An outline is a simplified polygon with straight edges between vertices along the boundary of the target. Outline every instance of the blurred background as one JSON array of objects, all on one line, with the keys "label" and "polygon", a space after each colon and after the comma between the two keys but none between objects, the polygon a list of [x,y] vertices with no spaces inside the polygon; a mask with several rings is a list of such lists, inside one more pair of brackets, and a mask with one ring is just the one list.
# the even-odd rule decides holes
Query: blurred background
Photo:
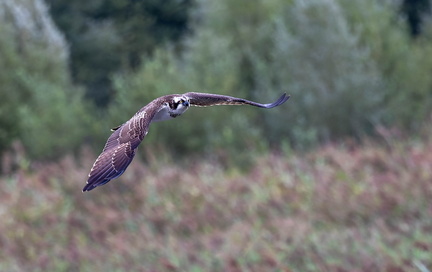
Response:
[{"label": "blurred background", "polygon": [[[432,73],[432,8],[430,0],[169,0],[165,1],[101,0],[0,0],[0,271],[393,271],[432,271]],[[250,107],[230,107],[194,108],[174,121],[153,124],[134,161],[122,177],[89,193],[82,193],[88,172],[110,133],[109,129],[125,122],[140,108],[158,96],[189,91],[219,93],[269,103],[286,91],[292,98],[280,107],[268,111]]]}]

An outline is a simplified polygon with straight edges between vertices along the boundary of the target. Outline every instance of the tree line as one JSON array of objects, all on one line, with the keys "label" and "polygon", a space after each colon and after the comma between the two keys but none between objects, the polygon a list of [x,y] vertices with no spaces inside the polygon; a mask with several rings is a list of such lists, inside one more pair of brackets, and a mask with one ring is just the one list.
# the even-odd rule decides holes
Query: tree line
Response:
[{"label": "tree line", "polygon": [[432,103],[432,36],[430,20],[430,2],[425,0],[395,2],[370,0],[282,1],[210,0],[156,1],[130,1],[126,0],[86,1],[0,0],[0,70],[0,94],[0,152],[7,149],[12,141],[20,140],[32,158],[54,158],[62,154],[78,150],[83,144],[102,145],[109,133],[108,128],[122,123],[141,107],[156,97],[164,94],[197,91],[227,94],[265,102],[271,101],[282,92],[289,92],[293,97],[284,107],[265,112],[247,108],[194,109],[197,114],[188,113],[174,122],[152,126],[146,141],[150,144],[163,146],[177,154],[205,151],[223,157],[230,152],[240,161],[246,160],[239,151],[253,146],[255,150],[264,151],[273,146],[306,148],[322,142],[348,137],[360,138],[366,135],[373,135],[377,126],[393,126],[412,131],[419,129],[430,116]]}]

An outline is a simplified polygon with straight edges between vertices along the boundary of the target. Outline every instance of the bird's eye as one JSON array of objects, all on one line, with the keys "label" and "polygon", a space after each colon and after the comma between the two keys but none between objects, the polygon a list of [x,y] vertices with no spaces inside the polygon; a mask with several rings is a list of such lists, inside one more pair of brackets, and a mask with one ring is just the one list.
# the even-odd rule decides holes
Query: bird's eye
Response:
[{"label": "bird's eye", "polygon": [[170,105],[171,108],[173,109],[177,109],[179,105],[181,105],[185,107],[188,107],[189,106],[189,102],[186,100],[182,98],[181,97],[178,101],[174,100]]}]

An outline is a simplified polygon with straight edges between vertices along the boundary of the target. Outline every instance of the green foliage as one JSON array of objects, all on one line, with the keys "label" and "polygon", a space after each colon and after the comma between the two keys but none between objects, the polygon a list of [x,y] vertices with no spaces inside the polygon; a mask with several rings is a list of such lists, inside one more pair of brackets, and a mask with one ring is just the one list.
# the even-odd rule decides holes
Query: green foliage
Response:
[{"label": "green foliage", "polygon": [[147,1],[112,0],[104,1],[90,1],[47,0],[52,16],[59,27],[65,34],[70,45],[71,55],[71,70],[75,83],[82,84],[87,88],[86,96],[99,106],[104,107],[108,105],[112,97],[112,89],[110,77],[114,73],[138,67],[142,55],[149,54],[159,45],[178,40],[187,30],[189,10],[192,6],[193,2],[189,0]]},{"label": "green foliage", "polygon": [[285,118],[289,125],[281,126],[280,121],[283,113],[279,112],[279,118],[268,119],[269,130],[277,140],[282,135],[288,135],[292,142],[299,146],[306,146],[319,140],[325,141],[346,136],[360,136],[366,133],[370,133],[374,125],[380,122],[382,118],[381,102],[384,95],[381,91],[384,85],[380,72],[368,49],[359,42],[359,35],[350,28],[343,9],[334,1],[309,1],[305,3],[296,0],[293,5],[285,8],[283,14],[275,19],[273,26],[269,26],[270,52],[270,57],[264,57],[260,54],[255,54],[254,64],[256,71],[257,87],[261,89],[270,88],[286,88],[292,95],[292,100]]},{"label": "green foliage", "polygon": [[31,156],[37,158],[49,158],[58,157],[63,152],[69,152],[82,143],[86,134],[93,129],[89,125],[90,116],[85,112],[85,105],[81,98],[80,91],[70,85],[67,64],[67,47],[62,36],[51,22],[43,1],[28,1],[22,0],[14,3],[0,1],[0,6],[4,12],[0,14],[0,68],[1,72],[0,77],[0,94],[2,98],[0,102],[0,152],[7,148],[13,140],[21,140]]},{"label": "green foliage", "polygon": [[[185,41],[185,51],[179,56],[174,54],[172,49],[162,49],[153,59],[145,61],[142,68],[135,74],[123,74],[116,86],[118,105],[124,113],[126,108],[136,102],[141,105],[158,96],[172,92],[207,91],[243,97],[265,102],[273,100],[282,92],[287,92],[293,96],[285,106],[266,112],[261,112],[256,109],[245,108],[237,111],[233,109],[207,111],[211,118],[198,114],[168,126],[177,128],[178,141],[165,131],[158,138],[158,142],[180,152],[201,149],[207,146],[228,147],[232,150],[241,150],[248,146],[286,143],[290,143],[297,147],[307,147],[317,143],[348,137],[358,138],[374,133],[376,125],[397,126],[408,128],[418,127],[430,113],[432,80],[426,72],[418,72],[414,64],[421,65],[423,71],[430,71],[432,64],[429,57],[430,42],[416,43],[409,39],[405,29],[401,23],[393,24],[397,12],[392,5],[375,1],[339,1],[335,0],[317,1],[256,1],[253,5],[237,1],[206,1],[202,0],[194,20],[194,34]],[[222,124],[232,128],[232,132],[222,133]],[[240,139],[250,139],[250,143],[245,146]],[[228,135],[235,135],[233,140],[228,140]],[[129,113],[139,109],[137,104]]]},{"label": "green foliage", "polygon": [[82,99],[81,90],[71,87],[53,84],[37,77],[28,77],[22,76],[21,81],[31,94],[31,101],[26,105],[19,106],[20,133],[20,137],[31,157],[49,159],[57,158],[66,153],[79,149],[88,134],[97,134],[90,122],[94,120],[88,113],[88,109]]},{"label": "green foliage", "polygon": [[18,125],[17,127],[18,113],[15,107],[20,103],[25,102],[26,98],[26,94],[21,93],[15,90],[19,87],[19,82],[16,81],[17,72],[13,70],[9,69],[9,67],[17,67],[19,63],[19,59],[17,55],[14,51],[15,50],[12,37],[12,29],[4,24],[0,24],[0,44],[0,70],[2,71],[0,74],[0,95],[3,99],[0,99],[0,153],[6,148],[8,147],[11,142],[18,134]]},{"label": "green foliage", "polygon": [[374,0],[354,1],[350,3],[342,1],[352,28],[358,31],[361,43],[369,48],[370,52],[378,67],[386,84],[380,92],[385,96],[381,107],[385,114],[385,124],[410,129],[416,129],[423,123],[430,113],[432,106],[432,79],[429,74],[432,69],[432,58],[430,54],[432,47],[431,38],[426,36],[415,40],[410,39],[403,22],[395,17],[397,11],[395,6],[388,4],[377,4]]},{"label": "green foliage", "polygon": [[[15,2],[0,0],[0,70],[0,94],[6,99],[0,100],[0,151],[6,148],[14,138],[22,140],[32,156],[51,157],[56,153],[74,150],[82,143],[93,141],[103,146],[110,128],[126,121],[141,107],[160,95],[193,91],[227,94],[266,103],[272,101],[284,91],[292,97],[284,106],[268,111],[250,107],[214,107],[205,109],[193,108],[175,122],[153,124],[145,141],[147,145],[157,148],[164,146],[174,154],[206,153],[228,162],[231,157],[239,164],[249,165],[250,157],[243,150],[254,150],[258,153],[275,146],[302,148],[347,137],[360,138],[374,133],[377,126],[395,126],[415,132],[431,113],[432,103],[432,58],[431,25],[424,22],[422,35],[413,40],[399,14],[398,6],[392,1],[359,0],[347,1],[340,0],[310,1],[259,0],[253,3],[243,0],[201,1],[167,1],[163,7],[156,2],[148,1],[52,1],[51,10],[71,45],[71,63],[73,78],[89,87],[84,97],[80,88],[72,86],[68,74],[69,55],[65,40],[51,22],[47,9],[42,1],[19,0]],[[191,34],[185,38],[180,46],[176,43],[185,32],[190,7],[195,7],[191,21]],[[88,96],[102,104],[113,100],[105,110],[88,109]],[[50,128],[37,134],[39,128]]]}]

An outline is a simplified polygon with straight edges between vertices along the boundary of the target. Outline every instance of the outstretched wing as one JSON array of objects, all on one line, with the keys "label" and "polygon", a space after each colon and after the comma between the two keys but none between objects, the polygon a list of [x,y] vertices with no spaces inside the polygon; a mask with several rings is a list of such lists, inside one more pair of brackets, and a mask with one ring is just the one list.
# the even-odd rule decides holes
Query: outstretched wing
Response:
[{"label": "outstretched wing", "polygon": [[276,100],[275,102],[267,104],[263,104],[239,98],[229,96],[213,94],[192,92],[187,92],[189,93],[183,94],[189,98],[191,106],[195,106],[202,107],[218,105],[250,105],[263,108],[272,108],[280,105],[286,102],[290,97],[290,96],[285,93]]},{"label": "outstretched wing", "polygon": [[131,145],[130,142],[120,144],[113,148],[103,151],[99,156],[95,162],[90,172],[89,177],[87,183],[83,189],[83,191],[89,191],[97,187],[105,184],[111,180],[116,178],[120,176],[124,172],[131,162],[135,155],[135,149],[131,149]]},{"label": "outstretched wing", "polygon": [[89,191],[97,187],[105,184],[123,174],[126,169],[134,158],[136,149],[144,138],[148,131],[151,121],[160,108],[162,101],[161,99],[153,101],[139,111],[128,121],[122,125],[113,129],[114,131],[108,139],[101,154],[99,155],[89,173],[87,183],[83,189],[83,191]]}]

